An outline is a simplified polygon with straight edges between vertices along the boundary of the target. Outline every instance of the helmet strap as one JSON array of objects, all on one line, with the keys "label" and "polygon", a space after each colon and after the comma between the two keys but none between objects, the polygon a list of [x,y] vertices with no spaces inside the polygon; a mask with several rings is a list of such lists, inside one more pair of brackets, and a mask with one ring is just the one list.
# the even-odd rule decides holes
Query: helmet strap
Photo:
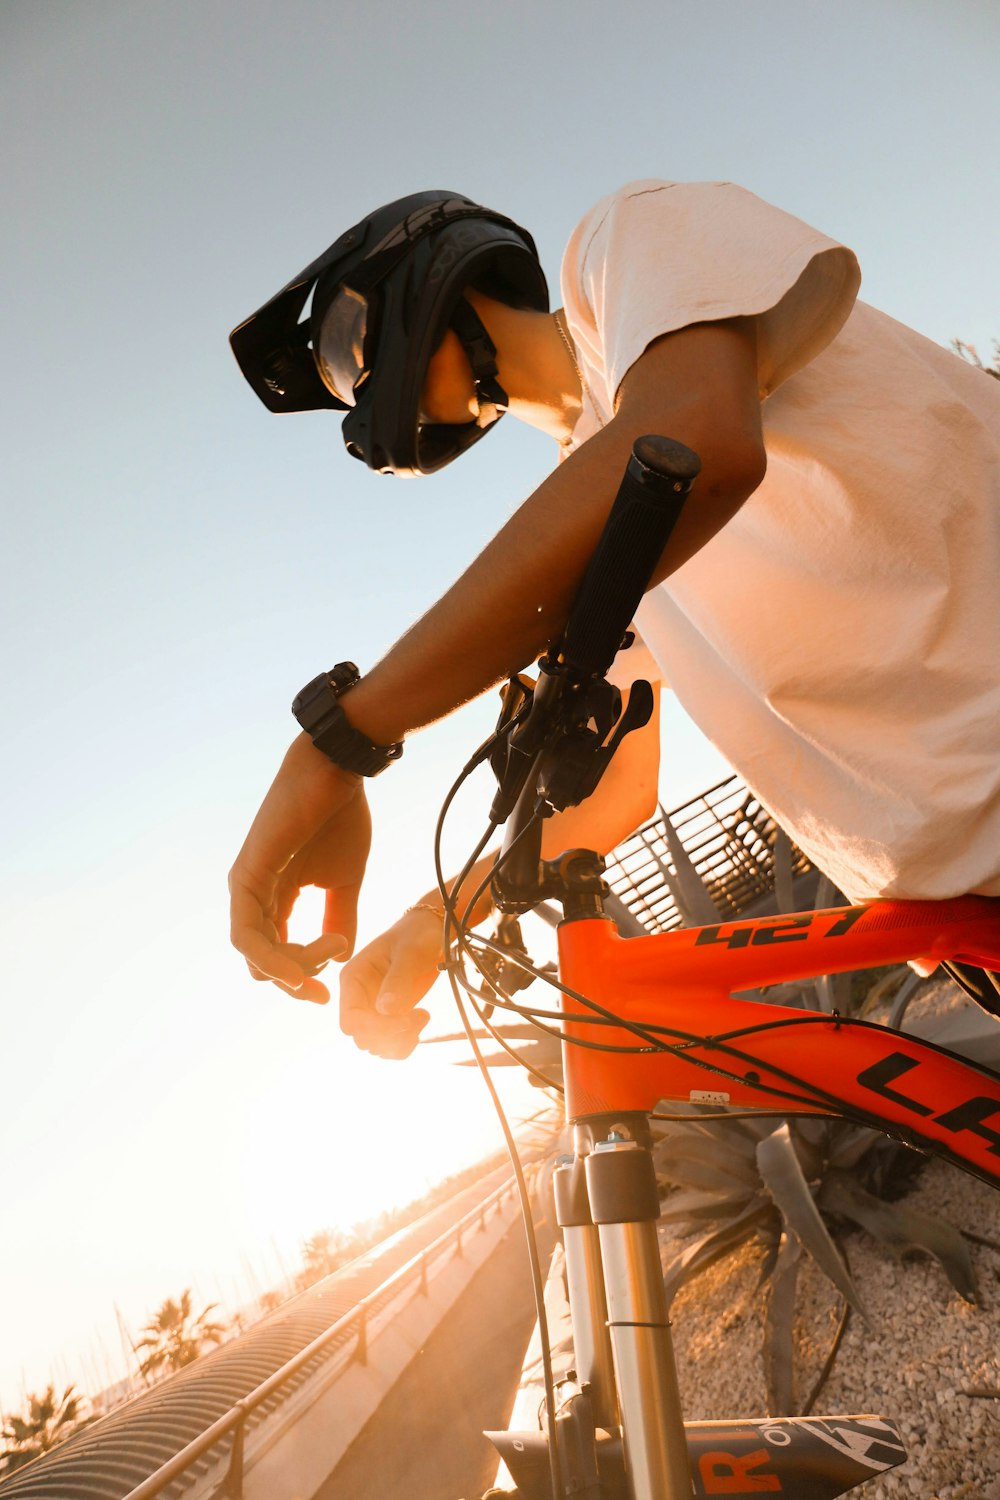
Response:
[{"label": "helmet strap", "polygon": [[509,403],[508,395],[497,379],[496,348],[476,311],[465,298],[460,298],[453,312],[450,323],[464,350],[472,373],[478,406],[476,425],[481,428],[490,427],[506,410]]}]

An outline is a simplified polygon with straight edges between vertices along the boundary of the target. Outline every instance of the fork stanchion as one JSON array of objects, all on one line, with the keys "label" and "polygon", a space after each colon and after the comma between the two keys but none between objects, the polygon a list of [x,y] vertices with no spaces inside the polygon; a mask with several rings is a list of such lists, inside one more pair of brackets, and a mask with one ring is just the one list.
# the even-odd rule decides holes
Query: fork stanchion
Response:
[{"label": "fork stanchion", "polygon": [[651,1155],[645,1145],[614,1137],[597,1144],[585,1162],[591,1213],[599,1228],[611,1342],[622,1414],[626,1465],[632,1500],[691,1500],[692,1484],[656,1229],[659,1201]]},{"label": "fork stanchion", "polygon": [[583,1155],[561,1160],[553,1174],[556,1218],[561,1230],[565,1257],[567,1293],[573,1332],[574,1367],[579,1385],[589,1391],[595,1426],[611,1431],[620,1425],[598,1229],[590,1214]]}]

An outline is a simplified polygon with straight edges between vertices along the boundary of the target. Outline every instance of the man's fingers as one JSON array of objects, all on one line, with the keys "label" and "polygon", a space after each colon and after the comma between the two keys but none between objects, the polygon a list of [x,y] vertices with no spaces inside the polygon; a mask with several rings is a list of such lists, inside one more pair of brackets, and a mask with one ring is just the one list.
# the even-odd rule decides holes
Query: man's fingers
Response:
[{"label": "man's fingers", "polygon": [[374,1005],[380,1014],[388,1017],[407,1013],[425,996],[437,975],[434,959],[438,956],[437,939],[435,934],[435,947],[429,951],[413,942],[396,944]]},{"label": "man's fingers", "polygon": [[329,932],[308,944],[288,944],[284,942],[284,920],[280,912],[277,925],[269,912],[263,909],[259,898],[245,885],[233,878],[231,882],[231,942],[244,957],[253,978],[259,981],[269,981],[296,998],[319,1004],[329,1003],[329,989],[314,977],[329,961],[342,958],[348,950],[348,942],[340,932]]},{"label": "man's fingers", "polygon": [[415,1049],[420,1033],[429,1020],[429,1012],[417,1007],[434,982],[440,943],[439,933],[401,922],[366,947],[343,968],[340,980],[340,1029],[362,1050],[383,1058],[403,1059]]},{"label": "man's fingers", "polygon": [[230,935],[232,944],[244,957],[256,977],[263,976],[273,981],[296,988],[306,976],[291,957],[284,957],[276,942],[277,930],[257,894],[231,876]]},{"label": "man's fingers", "polygon": [[380,1015],[388,1018],[404,1015],[411,1011],[416,1003],[416,997],[411,994],[394,992],[383,988],[376,1002],[376,1010]]},{"label": "man's fingers", "polygon": [[297,998],[320,1004],[329,1003],[329,989],[316,978],[315,974],[329,958],[336,957],[343,949],[343,944],[334,934],[309,945],[277,945],[255,929],[233,930],[232,941],[245,958],[251,975],[255,980],[272,982],[285,992]]},{"label": "man's fingers", "polygon": [[346,956],[348,949],[347,939],[339,932],[335,931],[324,934],[305,946],[306,953],[325,962],[329,960],[340,960]]},{"label": "man's fingers", "polygon": [[271,983],[284,992],[296,999],[308,1001],[312,1003],[324,1005],[328,1003],[330,996],[328,988],[317,979],[307,976],[296,986],[285,983],[262,971],[248,963],[250,975],[255,981]]},{"label": "man's fingers", "polygon": [[373,1056],[389,1060],[402,1060],[410,1055],[418,1043],[420,1033],[429,1020],[429,1013],[418,1009],[401,1018],[385,1018],[374,1016],[370,1013],[359,1018],[357,1030],[353,1036],[354,1043],[361,1050]]},{"label": "man's fingers", "polygon": [[353,951],[357,927],[357,906],[360,887],[360,883],[326,890],[323,930],[323,934],[337,934],[342,936],[346,945],[344,953],[348,955]]},{"label": "man's fingers", "polygon": [[[306,977],[303,983],[296,989],[288,989],[287,992],[297,999],[320,1005],[325,1005],[329,1002],[330,996],[329,989],[319,980],[313,977]],[[285,986],[278,986],[285,989]]]},{"label": "man's fingers", "polygon": [[309,977],[301,965],[288,953],[268,940],[260,931],[234,928],[232,937],[233,945],[242,953],[255,978],[262,976],[298,995]]},{"label": "man's fingers", "polygon": [[295,958],[306,975],[315,975],[331,961],[343,958],[347,950],[346,940],[338,932],[324,935],[308,944],[285,944],[285,951]]},{"label": "man's fingers", "polygon": [[340,976],[340,1022],[343,1033],[353,1036],[360,1017],[371,1017],[385,969],[370,957],[370,948],[365,950],[346,965]]},{"label": "man's fingers", "polygon": [[404,1060],[412,1054],[419,1042],[420,1032],[430,1015],[415,1010],[410,1018],[413,1023],[422,1015],[423,1019],[417,1024],[412,1024],[403,1032],[392,1038],[386,1038],[375,1054],[385,1060]]}]

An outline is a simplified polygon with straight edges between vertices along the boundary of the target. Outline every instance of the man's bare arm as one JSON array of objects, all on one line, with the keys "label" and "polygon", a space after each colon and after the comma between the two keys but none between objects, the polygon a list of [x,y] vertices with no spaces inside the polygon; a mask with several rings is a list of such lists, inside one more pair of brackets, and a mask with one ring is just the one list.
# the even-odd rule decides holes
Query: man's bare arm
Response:
[{"label": "man's bare arm", "polygon": [[[658,432],[693,447],[702,460],[702,474],[653,576],[660,581],[700,549],[731,517],[764,476],[765,460],[761,433],[753,324],[739,320],[687,328],[658,340],[641,356],[623,381],[616,417],[541,484],[461,578],[343,699],[350,721],[377,743],[388,743],[446,714],[536,657],[564,622],[611,506],[635,437]],[[270,979],[303,998],[325,1001],[327,988],[314,977],[317,964],[350,951],[358,890],[364,873],[368,835],[356,778],[333,767],[304,734],[291,746],[230,873],[233,944],[243,953],[256,977]],[[301,950],[287,944],[286,918],[303,884],[318,884],[331,892],[325,936]]]},{"label": "man's bare arm", "polygon": [[727,522],[764,476],[765,460],[761,430],[753,325],[743,320],[695,326],[660,339],[646,351],[624,378],[616,417],[549,476],[438,603],[412,627],[344,701],[352,722],[378,743],[386,743],[445,714],[536,657],[564,621],[612,503],[634,439],[645,432],[659,432],[693,447],[702,460],[702,472],[653,578],[659,582],[695,553]]}]

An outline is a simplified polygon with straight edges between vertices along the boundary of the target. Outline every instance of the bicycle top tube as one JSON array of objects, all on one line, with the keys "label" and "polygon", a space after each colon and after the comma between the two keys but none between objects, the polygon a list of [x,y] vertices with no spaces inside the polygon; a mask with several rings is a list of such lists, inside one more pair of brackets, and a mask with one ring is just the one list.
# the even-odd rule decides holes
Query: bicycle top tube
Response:
[{"label": "bicycle top tube", "polygon": [[[840,1116],[882,1130],[1000,1186],[1000,1076],[907,1034],[839,1015],[734,999],[731,992],[784,981],[919,958],[954,959],[1000,970],[1000,899],[968,897],[942,902],[885,902],[622,939],[608,919],[566,922],[559,928],[560,974],[565,990],[563,1005],[567,1037],[600,1044],[600,1048],[563,1045],[567,1119],[649,1111],[663,1099]],[[581,995],[628,1025],[598,1020]]]}]

